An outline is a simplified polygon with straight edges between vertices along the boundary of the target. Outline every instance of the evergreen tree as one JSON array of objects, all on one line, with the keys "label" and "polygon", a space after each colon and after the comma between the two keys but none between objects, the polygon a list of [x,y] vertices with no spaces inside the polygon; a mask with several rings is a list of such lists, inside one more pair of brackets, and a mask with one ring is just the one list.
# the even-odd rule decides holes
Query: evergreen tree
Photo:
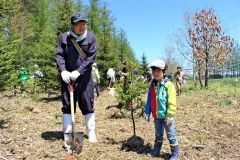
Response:
[{"label": "evergreen tree", "polygon": [[141,66],[141,70],[142,74],[146,75],[148,70],[149,70],[148,65],[147,59],[144,53],[143,53],[142,57]]},{"label": "evergreen tree", "polygon": [[[70,19],[73,13],[77,11],[85,11],[89,21],[89,26],[88,30],[92,32],[96,35],[98,46],[97,62],[102,78],[106,78],[107,69],[114,64],[119,70],[121,66],[121,61],[126,60],[130,62],[131,66],[139,66],[129,42],[128,42],[126,34],[122,29],[117,33],[114,23],[114,18],[104,3],[103,7],[99,5],[100,0],[90,0],[90,6],[88,7],[82,5],[82,0],[46,0],[42,1],[34,0],[26,0],[22,1],[16,0],[1,0],[0,7],[0,72],[0,90],[15,85],[19,85],[18,81],[18,77],[21,67],[26,67],[29,71],[30,75],[32,75],[34,71],[34,66],[37,64],[44,75],[44,79],[41,82],[41,87],[47,89],[55,89],[59,86],[58,75],[59,75],[56,67],[56,63],[54,59],[55,47],[59,36],[61,32],[66,32],[71,28]],[[34,86],[30,86],[32,91]]]},{"label": "evergreen tree", "polygon": [[120,29],[120,31],[118,35],[117,34],[118,38],[119,53],[119,57],[121,61],[121,62],[125,60],[132,61],[136,62],[136,59],[133,51],[131,47],[130,46],[129,42],[128,42],[126,34],[124,30],[122,29]]},{"label": "evergreen tree", "polygon": [[73,7],[74,7],[74,12],[78,12],[83,11],[83,7],[82,0],[76,0],[74,1],[75,3]]},{"label": "evergreen tree", "polygon": [[56,27],[56,32],[57,36],[61,35],[59,34],[65,32],[69,30],[71,25],[70,20],[72,15],[74,11],[74,5],[73,0],[56,0],[53,5],[54,5],[55,9],[53,20],[54,24]]},{"label": "evergreen tree", "polygon": [[89,30],[93,32],[96,36],[98,38],[99,38],[103,35],[101,35],[102,32],[100,26],[100,13],[101,8],[99,6],[99,0],[90,0],[90,6],[87,8],[86,12],[88,16],[89,26]]},{"label": "evergreen tree", "polygon": [[36,44],[34,58],[34,64],[37,64],[42,71],[44,75],[44,80],[43,78],[42,84],[45,89],[45,91],[58,88],[60,86],[59,82],[57,69],[55,59],[54,61],[55,46],[55,42],[56,38],[54,34],[53,33],[52,35],[53,31],[50,25],[46,25],[45,29],[41,32],[40,38],[38,43]]},{"label": "evergreen tree", "polygon": [[[33,46],[32,46],[31,50],[33,57],[30,70],[34,73],[34,65],[38,65],[40,70],[43,72],[44,77],[40,84],[42,89],[45,89],[45,91],[49,89],[55,89],[59,87],[58,73],[55,60],[54,59],[55,48],[57,39],[57,37],[54,31],[54,27],[52,24],[51,17],[47,16],[53,14],[49,7],[51,5],[51,1],[45,0],[47,1],[37,1],[35,0],[37,4],[37,12],[34,13],[35,15],[34,23],[36,36],[37,35],[38,35]],[[68,21],[70,24],[70,19]]]},{"label": "evergreen tree", "polygon": [[0,4],[5,8],[1,14],[1,31],[0,36],[3,38],[0,43],[0,47],[1,53],[0,60],[0,71],[1,75],[2,75],[0,79],[1,83],[1,89],[5,88],[9,86],[18,85],[18,70],[22,67],[28,67],[28,62],[31,58],[28,51],[28,47],[29,40],[33,35],[30,23],[30,19],[29,15],[25,12],[23,2],[16,0],[11,1],[4,1]]},{"label": "evergreen tree", "polygon": [[118,57],[116,55],[115,57],[114,48],[114,44],[113,25],[113,21],[110,16],[110,12],[107,9],[105,5],[104,6],[101,10],[101,23],[100,27],[102,32],[99,37],[98,39],[99,41],[99,48],[98,52],[97,61],[100,72],[102,78],[106,80],[106,74],[108,69],[113,65],[117,66],[116,65],[119,61]]}]

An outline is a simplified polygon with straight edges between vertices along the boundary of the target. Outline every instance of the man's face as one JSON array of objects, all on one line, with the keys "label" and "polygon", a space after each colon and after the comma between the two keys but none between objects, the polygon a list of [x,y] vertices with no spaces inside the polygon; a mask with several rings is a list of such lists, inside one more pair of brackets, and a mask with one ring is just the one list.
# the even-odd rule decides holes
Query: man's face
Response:
[{"label": "man's face", "polygon": [[87,22],[83,21],[80,21],[72,25],[73,30],[75,34],[80,35],[84,34],[85,30],[86,32],[87,26]]},{"label": "man's face", "polygon": [[161,81],[162,80],[164,76],[164,72],[160,69],[156,67],[152,67],[152,74],[154,79],[158,81]]}]

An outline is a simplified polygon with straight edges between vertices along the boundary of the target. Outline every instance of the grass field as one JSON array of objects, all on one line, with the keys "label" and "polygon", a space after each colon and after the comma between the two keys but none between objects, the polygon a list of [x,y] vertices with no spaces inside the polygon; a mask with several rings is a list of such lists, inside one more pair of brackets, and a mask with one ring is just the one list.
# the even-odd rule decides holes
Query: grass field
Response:
[{"label": "grass field", "polygon": [[[209,80],[209,89],[200,89],[198,85],[195,87],[193,82],[188,81],[183,90],[183,94],[177,97],[178,110],[176,117],[177,132],[179,140],[180,150],[180,159],[209,159],[213,160],[224,159],[240,159],[239,147],[240,145],[240,82],[233,79],[225,79],[223,80]],[[23,159],[35,160],[46,159],[66,159],[66,154],[62,147],[63,143],[62,137],[61,112],[61,100],[57,97],[53,97],[47,98],[47,95],[34,95],[23,98],[19,95],[14,97],[8,92],[0,93],[0,159],[16,160]],[[112,118],[112,115],[118,110],[112,110],[108,108],[117,104],[116,98],[108,94],[108,91],[104,90],[101,94],[99,98],[95,99],[97,133],[98,143],[94,145],[88,143],[87,139],[84,140],[83,150],[80,155],[74,155],[74,159],[109,160],[143,160],[158,159],[149,157],[145,154],[139,154],[135,152],[125,152],[120,149],[122,145],[133,133],[131,120],[127,118]],[[136,119],[136,134],[144,139],[145,144],[153,145],[154,139],[154,134],[153,119],[149,124],[141,117]],[[79,110],[76,116],[77,120],[77,130],[85,133],[85,124]],[[171,152],[166,137],[165,137],[162,152],[167,154]]]}]

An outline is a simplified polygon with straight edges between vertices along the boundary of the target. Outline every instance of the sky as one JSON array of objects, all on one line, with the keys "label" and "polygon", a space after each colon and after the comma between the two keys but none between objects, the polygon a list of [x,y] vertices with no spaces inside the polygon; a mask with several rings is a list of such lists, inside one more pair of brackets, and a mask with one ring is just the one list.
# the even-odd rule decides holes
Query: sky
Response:
[{"label": "sky", "polygon": [[[137,59],[141,61],[143,53],[146,55],[148,63],[152,61],[157,58],[164,58],[165,50],[166,46],[172,46],[176,45],[174,41],[174,33],[179,32],[179,29],[184,28],[184,20],[183,16],[186,11],[194,12],[204,8],[212,8],[215,12],[220,21],[221,25],[225,31],[225,33],[233,37],[236,41],[240,42],[240,0],[101,0],[100,5],[106,2],[107,8],[111,11],[111,15],[115,18],[115,25],[118,29],[122,28],[126,33],[127,38],[134,52]],[[83,0],[83,4],[87,4],[88,0]]]}]

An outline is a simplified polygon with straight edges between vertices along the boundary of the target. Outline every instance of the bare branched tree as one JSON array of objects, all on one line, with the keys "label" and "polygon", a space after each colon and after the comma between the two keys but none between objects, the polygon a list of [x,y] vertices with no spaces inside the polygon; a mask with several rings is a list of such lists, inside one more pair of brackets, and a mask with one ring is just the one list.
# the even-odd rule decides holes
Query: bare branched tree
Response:
[{"label": "bare branched tree", "polygon": [[178,62],[177,64],[176,57],[175,48],[172,46],[166,46],[165,49],[165,59],[166,63],[168,66],[168,71],[169,73],[173,73],[175,72],[177,67],[179,64]]},{"label": "bare branched tree", "polygon": [[[225,35],[220,23],[215,13],[212,9],[203,9],[193,14],[186,13],[184,17],[185,17],[186,28],[182,33],[185,38],[178,38],[177,43],[178,46],[181,51],[180,53],[193,62],[194,62],[197,68],[201,87],[203,86],[201,79],[201,74],[203,71],[205,80],[204,87],[208,87],[208,77],[209,67],[220,64],[224,63],[226,59],[230,57],[234,43],[234,40],[229,36]],[[187,30],[187,36],[185,35]]]},{"label": "bare branched tree", "polygon": [[229,36],[225,35],[219,22],[216,15],[212,9],[202,9],[202,10],[196,13],[195,14],[192,20],[192,22],[188,30],[189,35],[191,44],[190,45],[193,51],[193,56],[199,64],[203,65],[205,70],[205,82],[204,86],[208,88],[208,78],[209,66],[212,65],[217,64],[224,63],[225,60],[230,57],[233,45],[234,45],[234,40]]}]

